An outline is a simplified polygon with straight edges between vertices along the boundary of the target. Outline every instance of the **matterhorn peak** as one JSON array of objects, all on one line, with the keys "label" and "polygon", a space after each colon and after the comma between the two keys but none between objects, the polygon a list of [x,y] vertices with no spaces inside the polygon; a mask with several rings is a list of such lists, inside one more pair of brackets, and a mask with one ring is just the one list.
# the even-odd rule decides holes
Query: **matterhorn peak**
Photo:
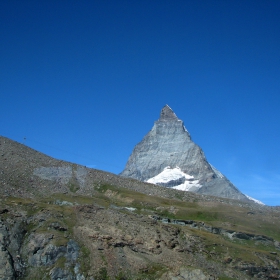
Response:
[{"label": "matterhorn peak", "polygon": [[150,131],[141,142],[137,144],[129,158],[125,168],[121,174],[123,176],[153,183],[166,187],[191,191],[203,194],[211,195],[248,201],[248,198],[243,194],[223,175],[217,170],[207,161],[201,148],[192,141],[190,135],[183,125],[183,121],[179,119],[169,106],[165,105],[161,111],[159,120],[155,121],[154,125]]},{"label": "matterhorn peak", "polygon": [[176,115],[170,107],[166,104],[162,109],[160,115],[160,120],[178,120],[177,116]]}]

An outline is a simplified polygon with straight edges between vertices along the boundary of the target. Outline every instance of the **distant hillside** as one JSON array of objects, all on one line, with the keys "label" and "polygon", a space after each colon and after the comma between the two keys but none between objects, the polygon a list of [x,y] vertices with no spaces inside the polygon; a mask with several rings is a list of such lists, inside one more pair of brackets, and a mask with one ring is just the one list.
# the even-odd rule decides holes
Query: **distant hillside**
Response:
[{"label": "distant hillside", "polygon": [[[8,195],[22,196],[27,197],[47,195],[51,193],[62,193],[93,194],[96,187],[102,184],[112,184],[118,187],[122,187],[148,194],[171,198],[178,198],[185,201],[194,200],[201,201],[205,201],[205,196],[188,192],[184,192],[173,189],[165,188],[130,178],[126,178],[107,172],[90,168],[60,160],[55,159],[10,139],[0,136],[0,164],[1,168],[0,179],[1,186],[0,193]],[[214,197],[208,196],[206,200],[219,201],[222,199]],[[242,203],[231,200],[224,199],[224,201],[231,201],[231,203]]]}]

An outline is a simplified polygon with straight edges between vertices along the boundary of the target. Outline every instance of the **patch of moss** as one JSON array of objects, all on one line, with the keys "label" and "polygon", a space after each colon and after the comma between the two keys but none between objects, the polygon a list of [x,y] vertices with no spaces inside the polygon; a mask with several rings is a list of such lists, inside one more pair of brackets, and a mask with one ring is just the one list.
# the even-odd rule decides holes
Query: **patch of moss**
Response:
[{"label": "patch of moss", "polygon": [[104,193],[108,190],[113,190],[117,189],[113,186],[108,184],[103,184],[95,188],[98,192]]},{"label": "patch of moss", "polygon": [[133,279],[130,274],[131,273],[121,271],[116,275],[115,280],[133,280]]},{"label": "patch of moss", "polygon": [[85,246],[81,246],[80,253],[80,271],[84,274],[85,274],[89,271],[90,267],[90,250]]},{"label": "patch of moss", "polygon": [[76,179],[75,179],[72,177],[67,184],[67,186],[71,192],[75,193],[80,189],[79,184]]},{"label": "patch of moss", "polygon": [[219,280],[235,280],[235,278],[232,278],[227,276],[221,275],[223,276],[219,276]]},{"label": "patch of moss", "polygon": [[67,246],[67,244],[69,240],[69,239],[62,236],[55,236],[57,237],[53,238],[51,243],[55,246],[59,247],[62,246]]},{"label": "patch of moss", "polygon": [[28,222],[30,223],[26,224],[25,228],[28,233],[29,233],[35,229],[37,225],[32,222]]},{"label": "patch of moss", "polygon": [[162,210],[159,214],[163,217],[165,217],[171,219],[175,219],[176,216],[172,213],[171,213],[166,209]]},{"label": "patch of moss", "polygon": [[58,267],[62,269],[65,269],[65,265],[67,260],[66,259],[64,256],[60,257],[55,263],[55,267]]},{"label": "patch of moss", "polygon": [[105,267],[101,267],[103,268],[100,268],[98,272],[95,276],[94,279],[97,280],[110,280],[110,278],[108,274],[107,269]]},{"label": "patch of moss", "polygon": [[46,267],[34,267],[27,269],[27,270],[24,275],[23,279],[34,280],[39,280],[37,279],[46,280],[50,280],[51,278],[49,274],[49,272]]},{"label": "patch of moss", "polygon": [[162,275],[163,273],[167,271],[167,268],[164,266],[158,263],[151,263],[149,266],[140,273],[137,275],[133,277],[133,279],[138,280],[154,280],[159,279]]}]

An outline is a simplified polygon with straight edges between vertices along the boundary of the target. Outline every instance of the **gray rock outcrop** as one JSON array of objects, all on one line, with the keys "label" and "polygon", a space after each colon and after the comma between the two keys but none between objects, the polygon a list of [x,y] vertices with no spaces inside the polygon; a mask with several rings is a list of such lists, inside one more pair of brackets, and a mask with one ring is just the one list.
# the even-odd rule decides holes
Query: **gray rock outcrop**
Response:
[{"label": "gray rock outcrop", "polygon": [[[44,278],[38,278],[40,273],[44,273],[48,267],[52,267],[52,269],[49,273],[51,280],[86,280],[80,269],[79,259],[80,255],[80,248],[78,244],[75,240],[69,239],[68,242],[63,245],[57,246],[53,244],[54,240],[58,238],[52,233],[37,233],[34,231],[29,232],[25,229],[31,224],[36,223],[36,219],[33,217],[28,221],[23,217],[16,214],[18,216],[13,219],[7,218],[5,222],[0,218],[0,279],[3,280],[30,279],[46,279]],[[42,225],[44,220],[40,218],[40,225]],[[53,230],[61,231],[61,227],[57,228]]]},{"label": "gray rock outcrop", "polygon": [[23,227],[23,223],[20,221],[7,220],[11,223],[9,229],[0,218],[0,279],[6,280],[10,280],[17,279],[22,276],[24,270],[24,266],[20,257],[19,252],[26,232]]},{"label": "gray rock outcrop", "polygon": [[[208,163],[201,148],[192,141],[189,133],[182,122],[167,104],[161,111],[159,120],[157,120],[149,133],[145,136],[141,142],[136,145],[127,163],[125,168],[120,175],[125,177],[129,177],[144,181],[155,182],[150,179],[161,174],[166,168],[173,169],[177,168],[192,179],[187,182],[189,186],[188,190],[198,193],[248,201],[248,198],[243,194],[222,174]],[[157,184],[168,187],[174,187],[174,183],[182,184],[185,180],[183,176],[181,178],[177,176],[175,179],[173,178],[166,182],[157,182]],[[192,186],[192,181],[198,182],[198,184]]]},{"label": "gray rock outcrop", "polygon": [[15,275],[16,276],[12,257],[10,253],[7,248],[10,242],[9,237],[8,230],[4,224],[3,224],[0,219],[0,279],[7,280],[11,280],[15,279]]}]

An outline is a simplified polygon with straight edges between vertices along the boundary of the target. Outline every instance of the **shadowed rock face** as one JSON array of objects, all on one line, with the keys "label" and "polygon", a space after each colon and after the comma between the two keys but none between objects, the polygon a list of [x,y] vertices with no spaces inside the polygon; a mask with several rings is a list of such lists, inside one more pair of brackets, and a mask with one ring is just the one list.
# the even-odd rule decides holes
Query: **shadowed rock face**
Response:
[{"label": "shadowed rock face", "polygon": [[[182,122],[167,104],[161,111],[159,120],[156,121],[152,129],[143,139],[140,143],[136,145],[123,171],[120,175],[126,177],[134,178],[142,181],[146,181],[161,173],[167,167],[174,168],[179,167],[185,173],[194,177],[195,180],[199,180],[200,188],[193,188],[192,191],[204,194],[243,200],[247,200],[246,196],[241,193],[230,181],[208,163],[201,148],[192,141],[189,133]],[[173,183],[168,187],[173,187]]]}]

